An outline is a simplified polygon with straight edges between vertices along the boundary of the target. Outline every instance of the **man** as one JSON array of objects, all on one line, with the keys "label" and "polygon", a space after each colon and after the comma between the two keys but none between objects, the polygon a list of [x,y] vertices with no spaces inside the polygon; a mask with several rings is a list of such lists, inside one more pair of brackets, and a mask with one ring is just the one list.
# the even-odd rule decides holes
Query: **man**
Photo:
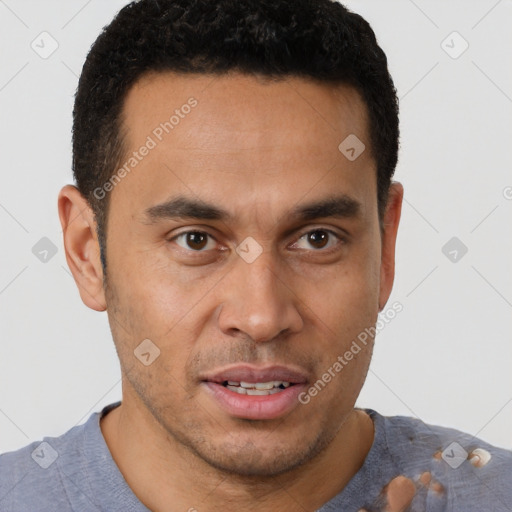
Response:
[{"label": "man", "polygon": [[393,286],[395,245],[404,188],[391,180],[397,160],[399,130],[396,93],[382,52],[368,23],[331,0],[144,0],[127,5],[95,42],[84,65],[75,101],[73,136],[75,186],[64,186],[58,200],[67,259],[84,303],[94,310],[107,312],[123,375],[123,398],[60,437],[49,438],[0,457],[0,511],[295,511],[510,510],[512,454],[458,431],[425,424],[411,418],[382,416],[373,410],[353,408],[370,364],[378,313],[385,308]]}]

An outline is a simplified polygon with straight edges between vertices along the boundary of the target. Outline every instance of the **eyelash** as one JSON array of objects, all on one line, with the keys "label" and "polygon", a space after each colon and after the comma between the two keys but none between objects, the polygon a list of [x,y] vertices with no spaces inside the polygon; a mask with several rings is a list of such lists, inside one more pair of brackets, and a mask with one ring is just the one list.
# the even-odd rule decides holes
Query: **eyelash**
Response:
[{"label": "eyelash", "polygon": [[[327,249],[319,248],[321,249],[312,249],[312,252],[318,253],[329,254],[335,250],[339,249],[339,245],[347,242],[347,239],[332,230],[325,228],[314,228],[303,233],[299,236],[294,244],[295,244],[299,241],[304,237],[315,232],[319,231],[327,233],[337,239],[339,241],[334,246]],[[204,231],[198,230],[188,230],[190,231],[185,231],[178,234],[169,239],[168,241],[173,242],[180,237],[182,237],[192,233],[196,234],[205,235],[210,238],[216,241],[215,237],[209,233]],[[178,246],[183,250],[189,253],[195,253],[199,254],[208,252],[209,251],[201,250],[185,249],[184,247]],[[301,250],[308,250],[306,249],[298,249]]]}]

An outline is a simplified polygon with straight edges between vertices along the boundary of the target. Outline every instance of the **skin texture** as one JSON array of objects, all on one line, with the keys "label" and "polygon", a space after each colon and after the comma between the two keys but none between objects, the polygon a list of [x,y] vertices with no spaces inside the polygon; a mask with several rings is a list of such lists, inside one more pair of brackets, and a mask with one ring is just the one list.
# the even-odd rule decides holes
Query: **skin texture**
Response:
[{"label": "skin texture", "polygon": [[[327,85],[292,77],[279,82],[238,74],[218,76],[162,74],[145,75],[128,93],[124,106],[127,158],[146,141],[156,128],[193,96],[198,103],[112,190],[107,231],[108,286],[104,287],[93,213],[77,189],[69,185],[60,191],[59,208],[67,259],[84,303],[93,310],[107,311],[123,375],[123,404],[102,419],[101,429],[114,459],[136,496],[152,511],[203,510],[305,511],[317,508],[341,491],[361,466],[374,440],[372,419],[354,406],[370,364],[373,339],[306,406],[298,402],[287,415],[267,420],[250,420],[231,416],[218,407],[200,380],[204,373],[242,362],[261,367],[273,364],[288,365],[306,374],[309,386],[316,382],[366,327],[373,326],[391,291],[394,275],[394,253],[403,193],[402,185],[393,183],[382,227],[377,212],[376,165],[371,153],[365,105],[352,87]],[[144,211],[177,195],[206,201],[233,214],[226,221],[182,218],[151,221]],[[298,223],[289,212],[299,205],[328,198],[343,193],[359,203],[359,214],[345,218],[325,217]],[[351,162],[337,148],[349,134],[357,134],[367,149]],[[146,367],[133,352],[147,338],[161,351],[159,357]],[[253,237],[263,252],[249,264],[235,250],[246,237]],[[181,235],[188,230],[210,234],[201,250]],[[320,243],[307,235],[320,229],[326,242]]]}]

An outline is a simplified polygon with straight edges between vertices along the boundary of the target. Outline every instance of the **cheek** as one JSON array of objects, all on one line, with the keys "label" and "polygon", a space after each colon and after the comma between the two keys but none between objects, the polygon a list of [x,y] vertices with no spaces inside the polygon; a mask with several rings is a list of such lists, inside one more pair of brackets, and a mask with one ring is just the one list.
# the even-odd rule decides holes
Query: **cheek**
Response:
[{"label": "cheek", "polygon": [[200,270],[196,267],[180,267],[167,256],[163,247],[156,249],[131,253],[120,257],[121,264],[119,267],[127,270],[123,272],[115,272],[113,277],[116,283],[116,289],[122,312],[129,317],[130,323],[137,334],[146,334],[151,333],[155,336],[162,337],[171,330],[178,329],[189,314],[202,310],[200,306],[207,302],[209,292],[215,287],[215,283],[222,277],[222,272],[214,273],[210,271]]},{"label": "cheek", "polygon": [[[212,318],[215,308],[215,303],[212,299],[217,286],[222,285],[222,272],[210,272],[197,277],[202,271],[187,269],[178,269],[162,256],[149,258],[149,252],[139,254],[136,258],[124,255],[118,268],[137,269],[133,272],[112,272],[112,280],[115,284],[115,297],[112,304],[108,304],[109,316],[116,317],[110,322],[116,346],[124,368],[131,376],[133,383],[138,382],[143,395],[159,396],[158,401],[173,398],[166,395],[168,389],[173,389],[176,396],[180,394],[177,390],[186,381],[185,372],[190,365],[206,322]],[[134,357],[134,352],[139,344],[147,338],[161,350],[158,359],[147,368],[142,367]]]},{"label": "cheek", "polygon": [[375,323],[378,311],[379,281],[379,275],[378,266],[373,258],[363,255],[352,259],[350,263],[346,262],[330,269],[319,279],[312,282],[304,282],[305,302],[310,307],[312,312],[334,333],[340,334],[342,339],[354,334],[354,330],[363,329]]},{"label": "cheek", "polygon": [[378,314],[379,279],[371,260],[362,258],[355,259],[352,265],[341,268],[328,279],[322,280],[322,286],[310,287],[311,310],[315,312],[310,318],[311,330],[315,340],[316,350],[318,357],[317,374],[320,378],[326,371],[331,373],[324,377],[331,382],[329,391],[323,395],[321,401],[340,400],[337,406],[342,409],[355,400],[364,382],[372,355],[374,327]]}]

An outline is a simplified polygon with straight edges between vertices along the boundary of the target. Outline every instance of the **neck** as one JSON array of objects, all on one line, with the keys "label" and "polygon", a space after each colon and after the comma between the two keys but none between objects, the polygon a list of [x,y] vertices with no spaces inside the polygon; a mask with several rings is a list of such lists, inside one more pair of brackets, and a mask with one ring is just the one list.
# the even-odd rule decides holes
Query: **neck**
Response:
[{"label": "neck", "polygon": [[100,426],[107,445],[113,458],[131,489],[140,501],[153,512],[169,512],[169,503],[173,503],[173,510],[238,512],[242,510],[264,512],[295,512],[314,511],[338,494],[359,470],[373,442],[374,430],[372,419],[361,410],[352,410],[329,445],[313,459],[294,470],[272,477],[251,477],[224,473],[212,467],[190,450],[174,439],[153,417],[143,405],[123,400],[122,405],[112,411],[101,420]]}]

